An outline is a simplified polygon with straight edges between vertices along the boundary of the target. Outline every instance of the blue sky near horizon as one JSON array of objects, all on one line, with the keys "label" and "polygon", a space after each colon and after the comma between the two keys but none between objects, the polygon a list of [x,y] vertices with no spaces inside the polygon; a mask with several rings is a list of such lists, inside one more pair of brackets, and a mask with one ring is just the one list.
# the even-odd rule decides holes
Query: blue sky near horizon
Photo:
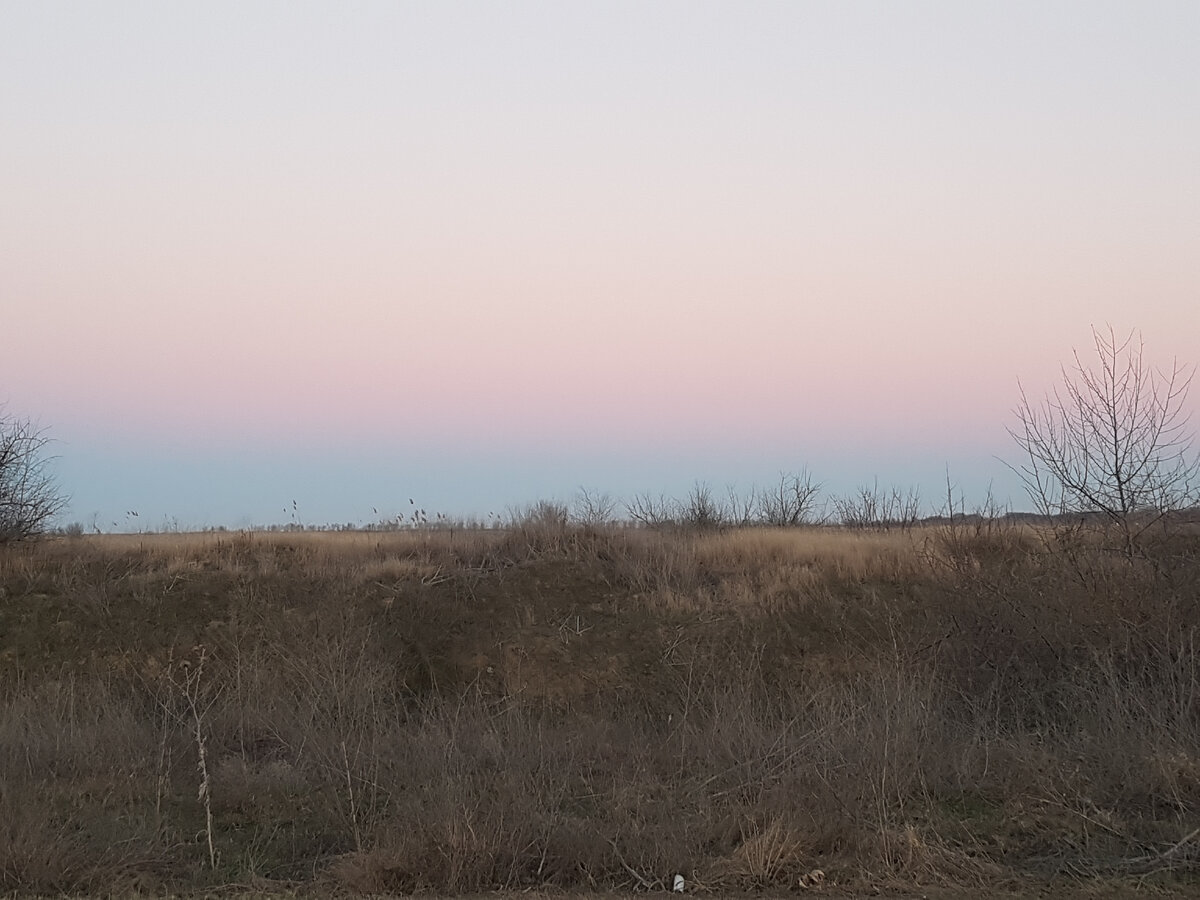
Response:
[{"label": "blue sky near horizon", "polygon": [[1035,397],[1051,387],[1074,348],[1087,353],[1092,325],[1140,330],[1153,363],[1200,362],[1200,5],[1192,2],[687,2],[23,3],[0,1],[0,302],[7,340],[0,361],[0,403],[49,427],[70,519],[110,528],[286,523],[293,499],[308,522],[357,522],[415,499],[429,511],[481,516],[542,498],[568,500],[581,485],[627,498],[639,492],[682,494],[697,480],[743,490],[805,465],[833,493],[871,482],[917,486],[937,505],[948,469],[971,506],[992,484],[1001,502],[1025,502],[1007,468],[1018,378]]},{"label": "blue sky near horizon", "polygon": [[[291,524],[364,526],[400,516],[407,520],[416,508],[428,515],[491,522],[493,516],[504,519],[543,498],[573,506],[582,489],[595,496],[607,494],[616,502],[617,516],[625,517],[625,503],[640,495],[682,499],[701,481],[722,501],[731,489],[744,499],[753,488],[768,488],[784,474],[797,473],[805,466],[821,486],[821,503],[879,481],[880,487],[919,488],[930,513],[944,507],[947,473],[970,511],[993,489],[1002,502],[1010,478],[996,459],[972,459],[973,471],[956,471],[930,457],[889,458],[879,454],[848,461],[831,459],[792,463],[788,458],[757,459],[749,466],[743,456],[721,459],[698,453],[671,457],[598,455],[592,458],[458,453],[437,458],[404,453],[358,452],[327,454],[265,452],[169,457],[141,450],[73,456],[60,442],[58,466],[64,488],[77,485],[63,519],[104,531],[195,530],[217,527],[244,528]],[[114,505],[105,479],[125,466],[138,471],[123,494],[124,504]],[[829,471],[848,473],[838,479],[821,474]],[[738,480],[719,480],[722,473],[739,475]]]}]

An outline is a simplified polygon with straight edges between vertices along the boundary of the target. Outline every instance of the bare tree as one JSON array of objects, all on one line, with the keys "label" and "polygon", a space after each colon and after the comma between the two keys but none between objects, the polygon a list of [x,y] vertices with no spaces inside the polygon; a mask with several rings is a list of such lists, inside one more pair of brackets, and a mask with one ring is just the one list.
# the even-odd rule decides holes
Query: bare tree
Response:
[{"label": "bare tree", "polygon": [[729,519],[729,511],[721,502],[714,497],[712,490],[707,482],[696,481],[686,498],[679,504],[681,524],[699,530],[708,530],[720,528],[726,525]]},{"label": "bare tree", "polygon": [[1062,368],[1062,384],[1039,403],[1030,402],[1023,388],[1016,414],[1019,425],[1008,430],[1024,454],[1024,462],[1014,468],[1040,513],[1050,516],[1090,516],[1116,530],[1122,550],[1132,557],[1144,533],[1171,513],[1196,504],[1200,458],[1193,450],[1194,434],[1189,427],[1186,400],[1194,371],[1173,360],[1169,370],[1155,369],[1145,361],[1141,337],[1134,332],[1120,341],[1111,327],[1104,331],[1092,329],[1097,364],[1089,368],[1075,351],[1073,366]]},{"label": "bare tree", "polygon": [[777,484],[758,493],[758,518],[764,525],[784,527],[792,527],[810,523],[823,485],[814,481],[808,469],[804,468],[798,473],[782,473]]},{"label": "bare tree", "polygon": [[674,524],[679,518],[679,503],[661,494],[657,498],[648,492],[634,496],[626,505],[626,511],[631,520],[645,526],[653,528]]},{"label": "bare tree", "polygon": [[0,544],[24,540],[42,534],[50,520],[65,506],[66,500],[61,494],[49,468],[50,458],[45,453],[49,440],[44,431],[27,420],[0,415]]},{"label": "bare tree", "polygon": [[572,504],[571,517],[573,523],[587,527],[595,528],[610,525],[614,520],[618,501],[608,493],[580,487]]}]

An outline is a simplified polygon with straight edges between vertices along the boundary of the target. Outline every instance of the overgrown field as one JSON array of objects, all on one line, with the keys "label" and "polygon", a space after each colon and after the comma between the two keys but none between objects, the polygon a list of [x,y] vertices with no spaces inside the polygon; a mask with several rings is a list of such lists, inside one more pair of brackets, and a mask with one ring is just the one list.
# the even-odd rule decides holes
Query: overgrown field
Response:
[{"label": "overgrown field", "polygon": [[103,536],[53,539],[0,552],[0,891],[91,894],[241,888],[461,893],[499,889],[660,890],[681,873],[690,891],[1001,889],[1151,888],[1186,895],[1200,890],[1200,535],[1181,525],[1131,560],[1088,541],[990,521],[882,534],[819,528],[693,531],[573,527],[531,516],[506,529],[377,533]]}]

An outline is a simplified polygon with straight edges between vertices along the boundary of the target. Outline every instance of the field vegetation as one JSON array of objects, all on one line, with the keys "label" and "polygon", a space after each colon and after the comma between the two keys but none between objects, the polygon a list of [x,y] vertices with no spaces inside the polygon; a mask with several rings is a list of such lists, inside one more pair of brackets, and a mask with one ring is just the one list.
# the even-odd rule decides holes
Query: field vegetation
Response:
[{"label": "field vegetation", "polygon": [[688,891],[1156,890],[1184,895],[1200,890],[1200,525],[1177,516],[1140,535],[1136,552],[1114,552],[1102,522],[1063,527],[979,515],[902,528],[640,526],[574,519],[554,504],[539,504],[497,529],[425,527],[386,532],[62,536],[3,548],[0,565],[0,892],[90,894],[228,889],[464,893],[501,889],[661,891],[682,874]]}]

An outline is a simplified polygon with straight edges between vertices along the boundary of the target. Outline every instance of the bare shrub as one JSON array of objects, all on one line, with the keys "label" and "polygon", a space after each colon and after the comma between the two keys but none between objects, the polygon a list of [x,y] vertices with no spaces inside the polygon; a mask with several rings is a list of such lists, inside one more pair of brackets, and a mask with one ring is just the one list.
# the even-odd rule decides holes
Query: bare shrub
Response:
[{"label": "bare shrub", "polygon": [[590,528],[597,528],[613,524],[618,503],[616,498],[605,492],[587,489],[580,487],[571,508],[571,523]]},{"label": "bare shrub", "polygon": [[822,485],[814,480],[810,472],[805,468],[796,473],[781,473],[778,483],[757,493],[757,518],[762,524],[778,527],[793,527],[813,523],[818,498],[822,490]]},{"label": "bare shrub", "polygon": [[673,526],[696,531],[714,530],[727,526],[738,520],[749,521],[749,510],[753,501],[741,499],[731,487],[728,503],[718,499],[708,482],[696,481],[683,500],[648,494],[637,495],[625,505],[631,520],[643,525],[654,528]]},{"label": "bare shrub", "polygon": [[675,524],[680,518],[679,506],[678,501],[673,500],[661,494],[656,497],[648,492],[634,496],[626,505],[627,513],[633,521],[644,526],[655,528]]},{"label": "bare shrub", "polygon": [[834,515],[842,526],[851,529],[885,531],[894,529],[909,530],[919,521],[922,507],[920,492],[915,486],[905,490],[897,486],[881,488],[877,479],[871,485],[858,488],[853,494],[833,498]]},{"label": "bare shrub", "polygon": [[745,528],[755,524],[757,516],[758,492],[752,487],[748,493],[743,494],[733,485],[728,485],[726,492],[726,497],[723,507],[726,526],[732,528]]},{"label": "bare shrub", "polygon": [[725,526],[729,519],[729,512],[726,506],[716,499],[710,486],[705,482],[697,481],[679,506],[679,521],[682,526],[697,530],[711,530]]}]

